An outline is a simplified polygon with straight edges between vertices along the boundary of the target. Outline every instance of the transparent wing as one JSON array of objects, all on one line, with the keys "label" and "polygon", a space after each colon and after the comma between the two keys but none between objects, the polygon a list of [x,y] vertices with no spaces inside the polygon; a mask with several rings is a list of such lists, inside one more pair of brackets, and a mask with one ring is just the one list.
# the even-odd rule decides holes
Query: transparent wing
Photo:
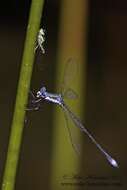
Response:
[{"label": "transparent wing", "polygon": [[88,137],[91,141],[91,142],[95,144],[95,145],[100,151],[107,160],[111,165],[112,166],[117,168],[119,167],[117,161],[109,155],[105,149],[100,145],[87,129],[85,126],[86,125],[83,125],[79,118],[72,112],[66,104],[64,104],[63,107],[64,112],[66,112],[68,114],[72,121],[75,126],[80,129],[80,131],[84,132]]},{"label": "transparent wing", "polygon": [[76,76],[77,70],[77,64],[75,60],[76,59],[70,58],[69,58],[66,63],[64,72],[63,83],[66,85],[64,86],[68,86],[69,83],[72,82],[73,78]]},{"label": "transparent wing", "polygon": [[77,142],[77,138],[76,140],[75,135],[76,132],[77,131],[73,130],[77,128],[72,128],[68,127],[70,126],[68,121],[69,117],[68,119],[68,114],[65,112],[64,111],[65,121],[66,121],[65,126],[67,128],[69,139],[71,143],[72,147],[76,154],[76,155],[80,155],[81,151],[81,146],[79,142],[78,140]]},{"label": "transparent wing", "polygon": [[66,90],[65,89],[64,96],[66,98],[73,99],[77,99],[78,97],[78,95],[73,89],[69,88]]},{"label": "transparent wing", "polygon": [[69,58],[66,63],[65,66],[64,74],[62,84],[61,86],[62,90],[61,90],[64,97],[75,99],[77,96],[75,92],[70,88],[71,84],[71,83],[76,75],[78,68],[77,61],[76,63],[75,59],[71,58]]}]

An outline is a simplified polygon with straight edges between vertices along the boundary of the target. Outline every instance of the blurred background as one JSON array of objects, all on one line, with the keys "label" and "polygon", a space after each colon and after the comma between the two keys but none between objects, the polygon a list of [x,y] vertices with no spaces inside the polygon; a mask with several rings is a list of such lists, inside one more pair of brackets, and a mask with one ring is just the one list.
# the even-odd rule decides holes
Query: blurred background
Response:
[{"label": "blurred background", "polygon": [[[74,131],[72,125],[72,132],[79,135],[74,138],[81,144],[81,155],[77,156],[72,147],[65,128],[66,122],[64,115],[61,110],[54,105],[43,102],[42,110],[27,112],[26,117],[27,121],[24,128],[24,136],[22,144],[16,183],[16,190],[24,189],[25,190],[40,190],[44,188],[48,190],[75,189],[84,189],[89,190],[101,188],[102,189],[118,189],[122,190],[127,188],[126,175],[127,164],[126,163],[127,155],[126,142],[127,108],[127,91],[126,87],[127,79],[127,56],[126,58],[127,30],[126,24],[127,18],[127,2],[124,0],[119,1],[103,0],[89,0],[69,1],[47,0],[45,3],[41,26],[45,29],[46,40],[44,45],[46,53],[43,55],[37,50],[31,83],[31,89],[35,94],[41,86],[45,85],[50,92],[59,92],[61,85],[66,61],[71,57],[77,62],[79,68],[75,77],[69,84],[75,90],[78,95],[77,100],[67,100],[68,104],[87,126],[92,133],[111,155],[116,158],[119,164],[119,169],[115,169],[110,166],[102,155],[84,134]],[[1,62],[0,77],[0,183],[1,183],[5,160],[11,124],[13,113],[22,55],[31,0],[21,1],[13,0],[8,2],[2,2],[0,8],[0,58]],[[68,117],[68,125],[72,124]],[[69,73],[72,75],[73,71]]]}]

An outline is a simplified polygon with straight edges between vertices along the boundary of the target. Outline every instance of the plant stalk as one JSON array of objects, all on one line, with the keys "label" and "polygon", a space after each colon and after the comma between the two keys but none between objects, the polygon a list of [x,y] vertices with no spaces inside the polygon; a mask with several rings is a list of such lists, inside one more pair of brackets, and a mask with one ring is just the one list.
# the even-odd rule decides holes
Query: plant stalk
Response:
[{"label": "plant stalk", "polygon": [[29,90],[32,71],[34,60],[34,55],[35,43],[37,35],[39,30],[41,18],[42,13],[44,4],[44,0],[32,0],[29,19],[27,29],[25,44],[24,48],[22,61],[21,66],[20,74],[17,92],[15,107],[13,117],[11,128],[10,136],[7,155],[3,177],[2,188],[2,190],[14,190],[15,186],[17,169],[18,162],[20,153],[20,149],[23,135],[24,121],[25,113],[27,102]]}]

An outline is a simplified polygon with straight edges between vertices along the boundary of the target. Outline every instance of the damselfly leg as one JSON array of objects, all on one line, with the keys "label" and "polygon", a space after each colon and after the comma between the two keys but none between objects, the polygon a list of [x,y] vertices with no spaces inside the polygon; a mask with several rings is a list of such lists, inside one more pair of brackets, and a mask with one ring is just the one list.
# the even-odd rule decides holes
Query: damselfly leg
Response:
[{"label": "damselfly leg", "polygon": [[30,92],[29,95],[30,93],[29,98],[26,110],[29,111],[36,111],[40,109],[41,107],[42,99],[41,98],[37,98],[33,93],[31,90]]}]

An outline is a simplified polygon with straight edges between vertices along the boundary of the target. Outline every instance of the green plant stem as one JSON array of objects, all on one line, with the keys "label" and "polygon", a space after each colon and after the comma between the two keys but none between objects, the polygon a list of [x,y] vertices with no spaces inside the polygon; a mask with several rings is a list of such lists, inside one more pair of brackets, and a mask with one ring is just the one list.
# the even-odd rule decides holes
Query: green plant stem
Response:
[{"label": "green plant stem", "polygon": [[30,12],[29,21],[27,29],[26,39],[24,49],[22,62],[21,67],[19,82],[17,92],[16,102],[15,107],[12,124],[11,128],[11,132],[9,142],[7,155],[7,159],[5,164],[5,168],[3,177],[2,190],[14,190],[16,178],[16,174],[19,156],[22,139],[23,134],[24,122],[25,112],[30,84],[34,59],[34,53],[35,43],[38,31],[39,31],[39,27],[43,8],[44,2],[44,0],[32,0],[32,2]]}]

